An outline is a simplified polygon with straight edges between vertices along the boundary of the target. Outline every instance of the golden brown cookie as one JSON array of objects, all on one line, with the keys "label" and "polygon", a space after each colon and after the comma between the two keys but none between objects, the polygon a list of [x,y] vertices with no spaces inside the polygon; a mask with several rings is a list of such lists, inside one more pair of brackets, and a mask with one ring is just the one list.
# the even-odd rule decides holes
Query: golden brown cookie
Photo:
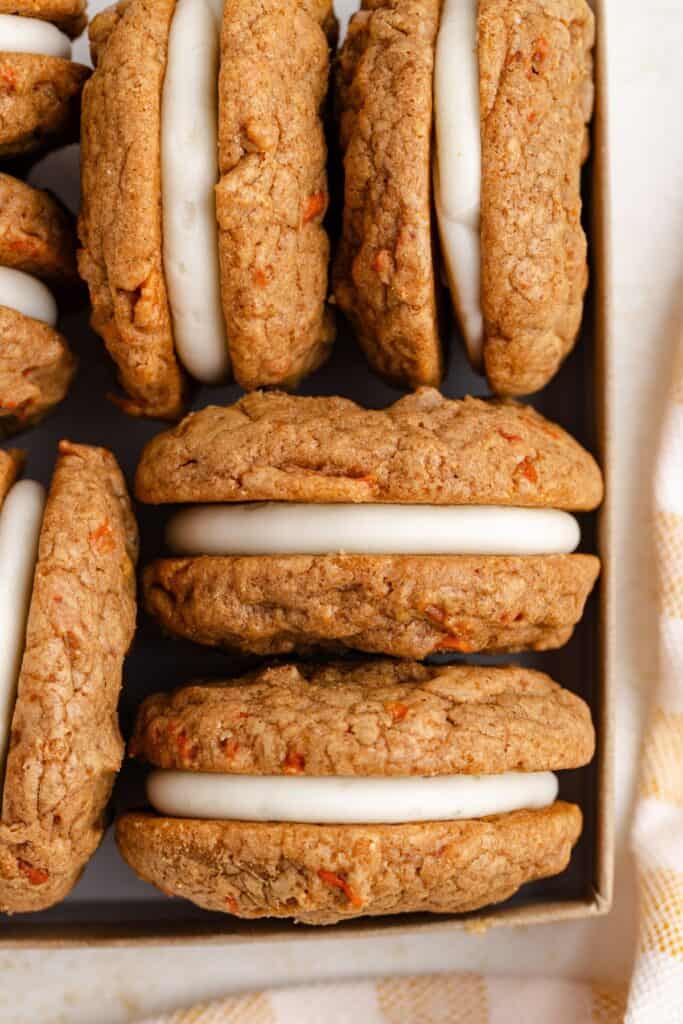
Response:
[{"label": "golden brown cookie", "polygon": [[587,125],[593,106],[592,55],[595,19],[585,0],[557,0],[539,5],[535,0],[479,0],[479,44],[482,157],[481,210],[481,291],[485,330],[484,358],[490,386],[499,394],[520,395],[535,392],[547,384],[573,346],[579,329],[588,277],[585,236],[581,224],[581,165],[588,151]]},{"label": "golden brown cookie", "polygon": [[172,419],[181,413],[183,402],[183,382],[174,351],[171,320],[162,263],[162,236],[160,134],[161,92],[165,70],[169,30],[176,0],[125,0],[97,16],[88,28],[96,71],[84,90],[81,149],[82,206],[79,221],[79,269],[90,290],[93,328],[101,335],[119,370],[121,382],[129,397],[122,405],[128,413]]},{"label": "golden brown cookie", "polygon": [[561,647],[570,638],[599,572],[599,559],[589,555],[503,556],[382,556],[364,555],[264,556],[246,557],[206,557],[161,559],[149,565],[143,576],[146,609],[167,631],[198,643],[263,655],[287,653],[315,648],[348,648],[406,658],[422,658],[438,652],[512,652],[526,649],[545,650]]},{"label": "golden brown cookie", "polygon": [[86,5],[85,0],[0,0],[0,14],[18,15],[50,22],[73,39],[82,32],[87,23]]},{"label": "golden brown cookie", "polygon": [[373,368],[391,380],[414,387],[423,384],[438,385],[444,371],[439,331],[434,264],[431,186],[432,88],[435,44],[440,10],[440,0],[364,0],[361,12],[353,16],[338,62],[337,82],[341,145],[344,156],[345,190],[343,235],[335,266],[334,291],[336,302],[349,318]]},{"label": "golden brown cookie", "polygon": [[205,908],[234,914],[244,918],[283,917],[310,924],[331,924],[363,915],[383,915],[408,912],[461,913],[506,900],[524,884],[563,872],[581,830],[582,818],[579,808],[561,801],[543,810],[522,811],[476,820],[383,826],[278,824],[163,818],[137,813],[125,814],[117,820],[116,837],[121,854],[137,874],[169,895],[185,897]]},{"label": "golden brown cookie", "polygon": [[334,336],[333,316],[326,305],[329,240],[322,223],[328,206],[327,155],[322,116],[328,88],[329,50],[337,35],[331,0],[233,0],[225,6],[221,46],[219,141],[221,178],[216,191],[222,295],[232,365],[237,382],[247,390],[267,385],[294,386],[326,358]]},{"label": "golden brown cookie", "polygon": [[30,54],[1,52],[0,57],[0,158],[15,157],[44,149],[49,146],[77,141],[81,92],[90,72],[85,66],[62,58]]},{"label": "golden brown cookie", "polygon": [[0,305],[0,438],[8,437],[37,423],[57,404],[65,397],[76,369],[76,361],[62,335],[46,324]]},{"label": "golden brown cookie", "polygon": [[0,510],[8,492],[22,468],[24,461],[24,455],[21,451],[14,449],[8,450],[0,450]]},{"label": "golden brown cookie", "polygon": [[0,265],[23,271],[55,284],[74,284],[78,279],[76,263],[76,241],[75,226],[69,214],[49,193],[36,189],[9,175],[0,174]]},{"label": "golden brown cookie", "polygon": [[123,750],[116,714],[123,659],[132,640],[135,623],[135,564],[137,556],[137,530],[124,481],[113,456],[105,450],[62,442],[45,512],[5,772],[0,831],[0,910],[11,913],[42,909],[62,899],[72,887],[103,836],[105,808]]},{"label": "golden brown cookie", "polygon": [[275,500],[315,502],[392,502],[438,504],[489,504],[586,510],[596,507],[602,499],[602,477],[594,460],[571,436],[527,406],[468,398],[457,402],[426,387],[383,410],[367,410],[344,398],[303,398],[270,392],[248,395],[231,407],[209,407],[186,418],[178,427],[160,434],[146,446],[137,472],[136,491],[139,500],[155,503]]},{"label": "golden brown cookie", "polygon": [[311,776],[390,776],[524,772],[578,768],[592,759],[595,739],[590,713],[583,701],[543,674],[523,667],[430,666],[409,662],[375,661],[364,663],[342,662],[325,665],[289,664],[261,670],[235,681],[197,684],[146,698],[139,711],[128,752],[161,769],[254,775],[278,775],[304,771]]},{"label": "golden brown cookie", "polygon": [[[219,136],[220,178],[216,191],[221,287],[230,354],[237,381],[248,389],[262,384],[292,386],[327,355],[334,331],[326,304],[329,241],[322,224],[328,201],[325,140],[321,113],[327,90],[330,42],[336,30],[330,0],[307,0],[303,3],[260,0],[256,6],[237,0],[225,6],[219,91]],[[164,269],[161,164],[162,93],[175,0],[124,0],[96,17],[90,27],[91,48],[96,70],[84,93],[82,128],[82,195],[79,268],[90,289],[94,325],[116,363],[127,398],[122,404],[132,414],[173,419],[181,414],[184,398]]]}]

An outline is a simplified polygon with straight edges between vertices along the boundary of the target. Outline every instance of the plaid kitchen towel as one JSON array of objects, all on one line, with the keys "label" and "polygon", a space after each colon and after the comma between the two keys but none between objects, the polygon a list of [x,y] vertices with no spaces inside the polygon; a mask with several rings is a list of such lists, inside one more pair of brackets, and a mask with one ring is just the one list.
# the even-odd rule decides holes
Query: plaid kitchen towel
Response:
[{"label": "plaid kitchen towel", "polygon": [[544,978],[490,977],[478,974],[447,974],[279,989],[241,995],[150,1020],[146,1024],[320,1024],[473,1024],[683,1024],[683,350],[665,422],[655,488],[655,532],[659,572],[660,688],[656,695],[644,746],[641,783],[633,830],[633,845],[638,869],[640,893],[640,922],[637,957],[629,992],[599,985]]}]

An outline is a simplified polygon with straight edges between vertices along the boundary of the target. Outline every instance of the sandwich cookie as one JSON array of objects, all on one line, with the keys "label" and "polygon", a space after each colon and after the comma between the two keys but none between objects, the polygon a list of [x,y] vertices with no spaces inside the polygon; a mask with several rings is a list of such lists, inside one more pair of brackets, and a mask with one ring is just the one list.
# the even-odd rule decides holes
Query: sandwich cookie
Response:
[{"label": "sandwich cookie", "polygon": [[280,393],[254,393],[228,408],[208,407],[156,438],[144,449],[136,480],[137,497],[148,503],[199,503],[174,515],[167,528],[167,543],[175,557],[158,559],[145,570],[143,585],[147,609],[168,631],[200,643],[266,655],[318,647],[344,647],[414,659],[445,651],[506,651],[560,647],[569,639],[600,569],[592,555],[572,554],[579,540],[578,523],[568,512],[594,509],[602,499],[602,478],[594,459],[569,435],[531,409],[519,405],[469,399],[453,401],[426,387],[382,411],[366,410],[343,398],[297,398]]},{"label": "sandwich cookie", "polygon": [[579,807],[557,800],[558,784],[554,771],[582,767],[594,756],[594,733],[587,705],[542,674],[524,668],[440,667],[384,661],[366,664],[288,665],[267,669],[233,682],[201,684],[148,698],[140,709],[128,751],[154,767],[147,779],[147,797],[156,813],[126,813],[117,820],[117,841],[122,855],[139,876],[171,895],[187,898],[201,906],[247,918],[288,917],[310,924],[330,924],[356,916],[412,912],[461,913],[507,899],[525,883],[563,872],[583,826]]},{"label": "sandwich cookie", "polygon": [[58,311],[55,295],[75,287],[78,282],[75,255],[75,230],[67,212],[51,196],[7,175],[0,174],[0,438],[9,436],[36,423],[64,398],[76,370],[76,361],[65,338],[56,330]]},{"label": "sandwich cookie", "polygon": [[231,364],[236,379],[246,390],[263,385],[293,386],[325,359],[334,333],[326,302],[329,241],[322,223],[328,204],[325,143],[322,114],[328,87],[329,51],[337,30],[330,0],[263,0],[256,9],[246,0],[151,0],[129,0],[100,14],[89,27],[95,72],[85,91],[82,124],[82,194],[80,270],[90,288],[94,324],[118,367],[128,413],[177,419],[183,407],[182,365],[193,378],[209,383],[225,379]]},{"label": "sandwich cookie", "polygon": [[88,68],[72,61],[71,39],[80,34],[86,24],[85,3],[81,0],[0,0],[0,158],[9,158],[43,149],[48,146],[77,140],[81,90],[90,72]]},{"label": "sandwich cookie", "polygon": [[580,170],[588,151],[587,125],[593,104],[592,63],[595,18],[584,0],[444,0],[368,0],[352,20],[340,55],[337,85],[346,182],[343,239],[336,263],[334,289],[337,302],[353,323],[372,365],[383,375],[410,386],[437,382],[441,373],[433,245],[438,232],[445,273],[470,360],[476,369],[484,369],[494,391],[511,396],[540,390],[551,379],[574,344],[580,324],[587,280],[586,241],[581,225]]},{"label": "sandwich cookie", "polygon": [[116,713],[124,657],[132,640],[136,616],[135,577],[137,529],[123,478],[112,454],[102,449],[62,442],[48,497],[39,484],[27,480],[13,484],[0,511],[0,648],[4,654],[0,668],[0,778],[3,782],[0,824],[0,910],[10,913],[44,909],[67,896],[103,836],[105,809],[123,751]]}]

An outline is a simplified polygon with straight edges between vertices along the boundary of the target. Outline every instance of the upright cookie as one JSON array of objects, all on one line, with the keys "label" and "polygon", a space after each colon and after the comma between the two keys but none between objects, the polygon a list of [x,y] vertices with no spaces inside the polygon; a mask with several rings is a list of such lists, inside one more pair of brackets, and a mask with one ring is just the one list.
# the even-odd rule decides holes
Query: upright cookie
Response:
[{"label": "upright cookie", "polygon": [[86,23],[84,0],[0,0],[0,158],[9,158],[41,150],[48,146],[77,140],[81,90],[90,72],[87,68],[71,60],[71,39],[81,33]]},{"label": "upright cookie", "polygon": [[475,368],[485,369],[494,392],[515,396],[539,390],[552,378],[577,339],[587,281],[586,243],[581,224],[580,170],[589,148],[586,127],[593,107],[592,56],[594,17],[585,0],[446,0],[442,6],[433,0],[368,0],[353,20],[339,60],[338,95],[346,180],[344,235],[335,270],[335,295],[356,328],[372,365],[387,377],[413,386],[438,381],[440,353],[433,298],[436,271],[430,247],[435,233],[430,208],[435,205],[445,272],[468,353]]},{"label": "upright cookie", "polygon": [[157,814],[126,813],[117,821],[117,841],[124,858],[142,878],[204,907],[247,918],[290,917],[309,924],[330,924],[358,916],[423,911],[458,914],[509,898],[522,884],[562,872],[581,831],[579,807],[558,801],[555,770],[581,767],[594,755],[594,733],[587,705],[543,675],[523,668],[429,667],[412,663],[380,662],[322,666],[281,665],[229,683],[198,684],[147,699],[140,709],[129,752],[155,766],[147,781],[147,795]]},{"label": "upright cookie", "polygon": [[68,214],[53,197],[7,175],[0,174],[0,438],[9,436],[33,425],[65,397],[76,369],[76,361],[65,338],[57,331],[58,309],[54,293],[73,288],[77,281],[74,225]]},{"label": "upright cookie", "polygon": [[504,651],[555,648],[568,641],[598,574],[599,562],[593,555],[572,554],[580,539],[578,522],[564,510],[594,509],[602,499],[602,476],[592,457],[562,430],[524,406],[477,400],[451,401],[430,389],[423,389],[383,411],[365,410],[342,398],[297,398],[275,393],[249,395],[230,408],[208,407],[152,441],[143,453],[135,484],[139,499],[155,503],[200,502],[206,506],[179,511],[168,526],[167,540],[174,557],[157,560],[145,570],[143,585],[147,608],[165,629],[197,642],[259,654],[276,654],[316,647],[345,647],[415,659],[443,651]]},{"label": "upright cookie", "polygon": [[116,713],[124,657],[132,640],[135,623],[135,564],[137,556],[137,530],[123,478],[113,456],[105,450],[62,442],[48,499],[39,485],[25,480],[11,487],[0,516],[0,635],[4,660],[0,666],[0,763],[4,780],[0,826],[0,910],[11,913],[43,909],[62,899],[70,891],[103,836],[105,807],[121,760],[122,748]]},{"label": "upright cookie", "polygon": [[126,0],[95,17],[89,31],[96,70],[85,91],[82,124],[82,194],[80,271],[90,287],[94,324],[118,367],[128,413],[177,419],[184,405],[182,364],[192,377],[210,383],[226,378],[232,364],[236,380],[247,389],[262,385],[293,386],[325,358],[334,333],[326,304],[329,243],[322,223],[328,200],[322,112],[327,91],[329,51],[336,29],[330,0],[230,2],[218,13],[201,0]]}]

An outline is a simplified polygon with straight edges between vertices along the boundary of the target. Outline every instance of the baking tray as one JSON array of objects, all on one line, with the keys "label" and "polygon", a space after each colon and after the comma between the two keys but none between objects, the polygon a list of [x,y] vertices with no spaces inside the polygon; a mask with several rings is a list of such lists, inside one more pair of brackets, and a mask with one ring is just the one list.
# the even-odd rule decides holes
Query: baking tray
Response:
[{"label": "baking tray", "polygon": [[[352,934],[401,934],[464,928],[479,931],[491,926],[527,924],[600,915],[611,907],[613,877],[613,812],[612,801],[614,660],[614,580],[611,557],[613,533],[609,486],[613,431],[610,414],[611,374],[609,234],[610,213],[607,145],[605,0],[595,0],[597,27],[596,66],[596,111],[592,128],[592,154],[584,173],[585,222],[589,235],[591,281],[579,344],[554,381],[530,403],[566,428],[599,457],[608,481],[608,497],[599,515],[582,516],[582,550],[599,551],[603,567],[600,582],[570,643],[560,651],[506,658],[469,657],[471,662],[494,663],[516,660],[545,671],[589,702],[597,729],[597,756],[589,768],[560,774],[561,797],[580,803],[585,817],[584,831],[567,871],[557,878],[530,884],[505,904],[468,915],[442,916],[422,914],[355,920],[324,929],[278,921],[249,922],[201,910],[181,900],[170,900],[137,879],[116,852],[111,829],[73,892],[61,905],[41,913],[2,918],[0,946],[120,945],[183,942],[250,942],[309,937],[317,939]],[[106,445],[115,452],[130,482],[143,445],[162,428],[162,424],[127,418],[103,397],[117,390],[113,367],[82,312],[64,316],[61,326],[80,358],[80,371],[67,401],[40,428],[17,438],[28,454],[27,476],[49,482],[59,439]],[[141,612],[137,638],[126,664],[120,708],[123,733],[127,736],[139,701],[148,693],[181,685],[194,677],[237,675],[244,663],[225,654],[165,639]],[[403,394],[371,374],[349,331],[341,330],[330,362],[304,383],[302,394],[343,395],[370,407],[383,407]],[[29,181],[54,190],[75,210],[78,203],[78,154],[75,146],[52,154],[30,170]],[[486,383],[471,372],[457,337],[451,337],[449,370],[442,391],[451,397],[486,394]],[[138,506],[143,565],[159,552],[166,511]],[[125,765],[111,803],[118,808],[140,803],[139,777],[134,766]],[[240,393],[236,386],[196,389],[191,407],[233,402]],[[351,0],[336,0],[343,27],[355,5]],[[76,58],[87,61],[87,43],[82,38],[76,46]],[[97,1],[90,5],[91,16],[107,4]]]}]

